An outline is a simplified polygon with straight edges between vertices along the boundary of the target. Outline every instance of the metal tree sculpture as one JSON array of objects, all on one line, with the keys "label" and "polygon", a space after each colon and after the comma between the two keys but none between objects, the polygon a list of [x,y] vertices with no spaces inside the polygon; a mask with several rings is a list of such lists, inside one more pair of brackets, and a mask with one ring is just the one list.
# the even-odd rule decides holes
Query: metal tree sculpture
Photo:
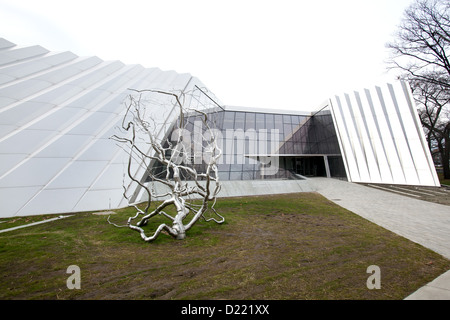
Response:
[{"label": "metal tree sculpture", "polygon": [[[127,110],[122,123],[122,128],[128,137],[111,136],[114,140],[121,143],[123,148],[128,152],[128,163],[127,174],[131,181],[138,184],[145,192],[148,198],[144,209],[140,209],[136,204],[131,203],[132,197],[127,194],[127,189],[124,184],[124,196],[137,211],[134,216],[129,217],[126,225],[120,226],[111,222],[109,217],[108,222],[118,227],[127,227],[138,232],[143,240],[149,242],[155,240],[163,230],[176,239],[184,239],[187,232],[200,218],[218,223],[223,223],[224,219],[214,208],[220,187],[217,164],[222,152],[217,142],[217,131],[211,127],[213,123],[209,118],[214,113],[213,109],[198,108],[186,107],[184,104],[187,98],[185,93],[178,94],[159,90],[133,90],[136,94],[128,96]],[[147,105],[160,99],[154,95],[163,95],[171,101],[159,106],[165,108],[172,113],[173,122],[168,135],[161,138],[157,134],[164,134],[165,129],[154,117],[149,116]],[[159,214],[170,220],[169,224],[163,223],[159,225],[152,235],[147,235],[143,227],[148,224],[149,220]],[[192,117],[201,120],[202,129],[200,138],[191,139],[192,130],[187,130],[186,126],[193,123],[187,120]],[[132,168],[134,163],[139,163],[145,170],[147,176],[146,181],[142,181]],[[176,214],[168,214],[166,209],[174,205]],[[156,192],[156,185],[164,188],[165,192]],[[213,212],[212,217],[204,216],[208,209]],[[200,155],[201,164],[192,162],[193,158],[197,159]],[[155,209],[150,209],[155,200],[159,201]],[[202,155],[196,154],[192,155],[192,150],[202,151]],[[192,95],[187,97],[192,101],[197,99]],[[146,94],[153,95],[150,99],[144,96]],[[173,111],[179,115],[174,118]]]}]

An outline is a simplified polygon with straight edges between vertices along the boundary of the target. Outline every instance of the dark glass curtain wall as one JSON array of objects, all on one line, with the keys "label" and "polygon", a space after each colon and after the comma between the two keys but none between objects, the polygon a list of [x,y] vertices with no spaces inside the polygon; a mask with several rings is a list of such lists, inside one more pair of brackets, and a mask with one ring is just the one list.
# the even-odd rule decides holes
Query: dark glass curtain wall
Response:
[{"label": "dark glass curtain wall", "polygon": [[[290,179],[297,178],[295,174],[326,176],[326,170],[323,155],[328,155],[329,172],[332,177],[345,177],[345,172],[335,131],[330,111],[325,109],[311,116],[237,111],[221,111],[210,114],[209,119],[209,125],[213,128],[220,130],[222,138],[218,143],[223,153],[221,162],[218,166],[220,180],[228,180],[281,179],[279,178]],[[278,161],[270,163],[278,166],[277,174],[261,176],[262,157],[272,154],[278,155]],[[186,129],[193,134],[200,131],[205,132],[205,127],[201,122],[200,116],[192,115],[186,117]]]}]

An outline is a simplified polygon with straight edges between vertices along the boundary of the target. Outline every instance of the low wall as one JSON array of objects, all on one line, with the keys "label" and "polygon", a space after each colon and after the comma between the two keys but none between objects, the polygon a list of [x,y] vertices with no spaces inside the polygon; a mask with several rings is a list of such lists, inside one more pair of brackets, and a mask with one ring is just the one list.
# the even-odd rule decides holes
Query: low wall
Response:
[{"label": "low wall", "polygon": [[219,197],[228,197],[245,196],[288,193],[307,192],[311,192],[315,191],[308,180],[245,180],[243,181],[222,181],[221,184],[222,188],[218,196]]},{"label": "low wall", "polygon": [[[305,192],[312,192],[316,191],[313,184],[307,179],[305,180],[244,180],[220,181],[221,189],[218,195],[218,198],[233,197],[244,196],[277,194]],[[170,190],[162,184],[154,184],[154,190],[158,194],[164,194]],[[140,199],[139,202],[147,200],[146,193],[141,191]],[[161,200],[166,198],[157,198]]]}]

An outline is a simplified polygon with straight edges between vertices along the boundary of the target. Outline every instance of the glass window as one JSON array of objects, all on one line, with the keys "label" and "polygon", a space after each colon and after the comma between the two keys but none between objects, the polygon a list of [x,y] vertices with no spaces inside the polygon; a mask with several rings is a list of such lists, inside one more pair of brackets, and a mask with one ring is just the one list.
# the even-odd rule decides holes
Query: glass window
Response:
[{"label": "glass window", "polygon": [[246,139],[245,142],[245,151],[244,149],[245,154],[256,154],[257,152],[257,140],[251,139]]},{"label": "glass window", "polygon": [[245,163],[245,159],[243,149],[242,152],[236,154],[235,158],[235,162],[233,163],[239,164],[243,164]]},{"label": "glass window", "polygon": [[220,180],[224,180],[225,181],[230,180],[229,177],[229,172],[227,171],[219,171],[219,178]]},{"label": "glass window", "polygon": [[259,113],[257,114],[256,115],[256,130],[266,129],[265,128],[265,114]]},{"label": "glass window", "polygon": [[293,144],[291,141],[289,141],[285,143],[285,154],[292,154],[294,153]]},{"label": "glass window", "polygon": [[307,121],[309,117],[305,116],[299,116],[299,123],[303,123],[302,124],[306,122]]},{"label": "glass window", "polygon": [[236,171],[242,172],[242,169],[243,165],[241,164],[231,164],[230,166],[230,170],[233,172],[238,172]]},{"label": "glass window", "polygon": [[284,138],[284,134],[282,133],[278,135],[280,136],[279,137],[278,144],[282,144],[285,140]]},{"label": "glass window", "polygon": [[269,129],[273,129],[275,128],[274,119],[274,115],[272,114],[266,114],[266,129],[271,130]]},{"label": "glass window", "polygon": [[295,115],[291,115],[291,123],[295,125],[298,125],[300,122],[300,117]]},{"label": "glass window", "polygon": [[288,136],[292,133],[292,125],[290,124],[286,124],[285,122],[284,127],[284,131],[285,137]]},{"label": "glass window", "polygon": [[221,158],[222,160],[222,164],[226,164],[228,165],[233,163],[234,161],[234,155],[231,153],[227,153],[229,154],[223,154]]},{"label": "glass window", "polygon": [[229,171],[230,169],[230,164],[218,164],[218,170],[221,171]]},{"label": "glass window", "polygon": [[267,154],[268,152],[267,145],[267,143],[268,145],[267,140],[262,140],[258,141],[258,154]]},{"label": "glass window", "polygon": [[296,154],[300,154],[304,153],[303,150],[303,146],[305,146],[301,143],[299,142],[295,143],[294,144],[294,153]]},{"label": "glass window", "polygon": [[189,121],[185,126],[185,129],[189,131],[189,132],[193,132],[194,125],[193,122]]},{"label": "glass window", "polygon": [[280,115],[274,115],[274,126],[276,130],[277,128],[280,132],[281,133],[285,132],[284,131],[282,116]]},{"label": "glass window", "polygon": [[242,174],[242,180],[253,180],[254,178],[254,171],[244,171]]},{"label": "glass window", "polygon": [[223,119],[224,115],[224,112],[215,112],[208,115],[208,122],[211,128],[221,128],[222,126]]},{"label": "glass window", "polygon": [[245,124],[245,130],[250,129],[255,129],[255,113],[246,113]]},{"label": "glass window", "polygon": [[268,153],[270,153],[274,154],[278,153],[278,148],[279,150],[280,144],[282,142],[278,141],[274,140],[275,141],[268,141]]},{"label": "glass window", "polygon": [[253,171],[257,169],[257,165],[255,164],[244,164],[243,166],[243,170],[244,172]]},{"label": "glass window", "polygon": [[243,112],[236,112],[235,115],[235,123],[234,128],[236,129],[240,129],[244,130],[245,128],[245,113]]},{"label": "glass window", "polygon": [[290,118],[289,123],[294,124],[296,123],[296,116],[290,115],[289,118]]},{"label": "glass window", "polygon": [[234,129],[235,116],[235,112],[225,112],[224,118],[223,129]]}]

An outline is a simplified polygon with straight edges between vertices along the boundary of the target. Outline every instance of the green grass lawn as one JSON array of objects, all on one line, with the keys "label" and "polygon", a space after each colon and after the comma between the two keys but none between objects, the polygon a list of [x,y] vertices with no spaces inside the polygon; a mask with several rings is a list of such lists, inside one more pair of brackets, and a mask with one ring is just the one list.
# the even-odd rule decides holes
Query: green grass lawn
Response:
[{"label": "green grass lawn", "polygon": [[[163,234],[151,244],[142,241],[138,233],[127,228],[117,228],[107,223],[105,216],[83,213],[64,219],[0,234],[0,299],[395,299],[402,299],[449,269],[450,261],[431,251],[382,228],[340,207],[315,193],[221,199],[217,204],[217,209],[227,219],[223,225],[201,221],[188,231],[186,240],[176,240]],[[71,265],[79,265],[81,272],[81,289],[68,290],[66,268]],[[369,290],[365,284],[370,274],[365,272],[371,264],[381,268],[381,290]],[[115,222],[122,223],[135,211],[128,208],[120,210],[110,218]],[[13,224],[37,221],[44,217],[16,218]],[[147,227],[150,233],[162,220],[161,216],[159,221],[150,222]],[[7,227],[14,219],[2,220],[1,228]]]}]

